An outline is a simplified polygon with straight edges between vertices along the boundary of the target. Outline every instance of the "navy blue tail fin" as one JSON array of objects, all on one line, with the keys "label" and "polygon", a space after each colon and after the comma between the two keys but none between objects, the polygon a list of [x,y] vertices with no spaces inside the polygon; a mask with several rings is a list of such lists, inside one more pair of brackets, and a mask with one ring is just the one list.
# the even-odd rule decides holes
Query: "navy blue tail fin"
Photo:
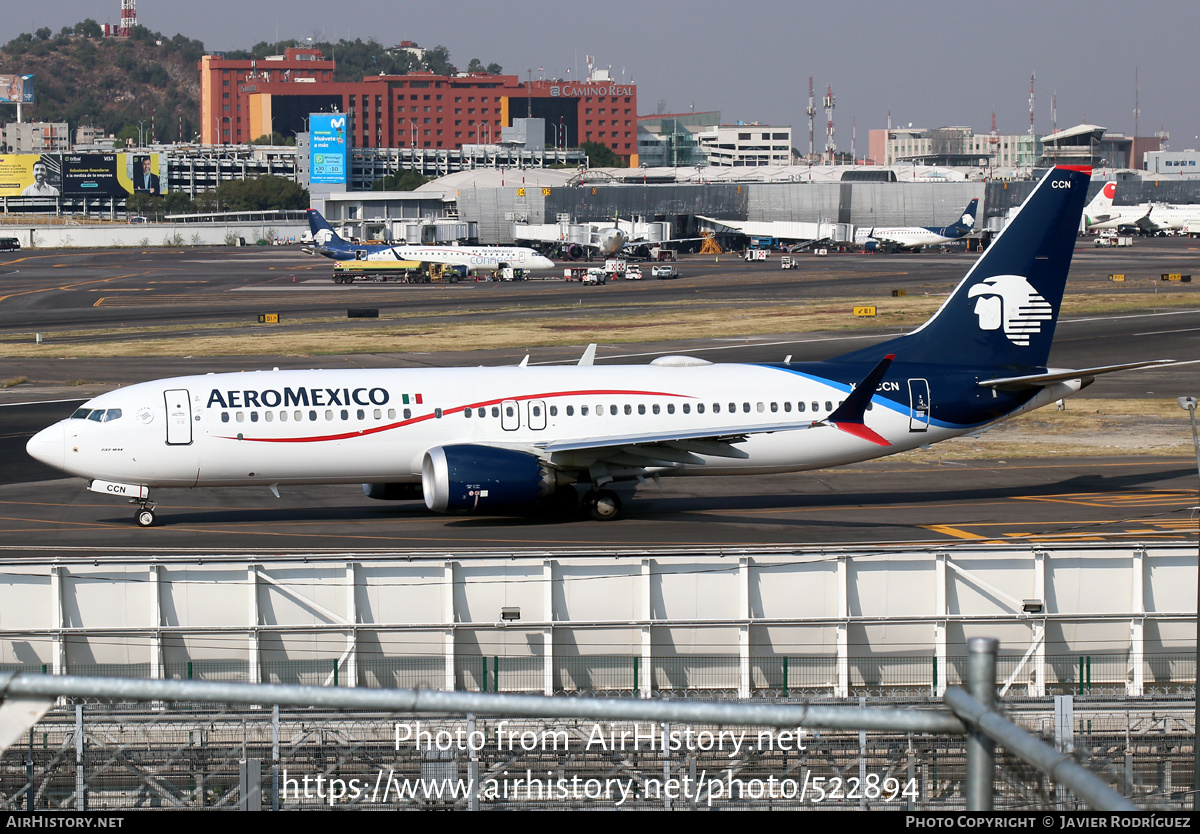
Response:
[{"label": "navy blue tail fin", "polygon": [[950,238],[959,238],[965,236],[973,231],[977,214],[977,210],[978,198],[971,200],[958,221],[946,227],[942,231],[943,235]]},{"label": "navy blue tail fin", "polygon": [[324,246],[330,245],[348,247],[348,243],[338,235],[317,209],[308,208],[307,216],[314,243]]},{"label": "navy blue tail fin", "polygon": [[1090,177],[1090,168],[1079,166],[1058,166],[1047,173],[1003,231],[997,236],[934,316],[910,334],[838,358],[842,361],[875,362],[884,354],[895,354],[898,362],[928,363],[986,368],[1045,368],[1062,299]]}]

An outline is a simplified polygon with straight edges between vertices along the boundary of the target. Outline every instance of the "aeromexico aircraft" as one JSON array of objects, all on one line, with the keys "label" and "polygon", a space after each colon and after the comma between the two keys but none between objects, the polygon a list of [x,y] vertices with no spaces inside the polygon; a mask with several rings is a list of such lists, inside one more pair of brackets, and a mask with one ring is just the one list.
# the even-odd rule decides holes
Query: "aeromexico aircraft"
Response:
[{"label": "aeromexico aircraft", "polygon": [[615,486],[670,475],[741,475],[817,469],[882,457],[971,432],[1078,392],[1101,374],[1152,362],[1071,370],[1048,368],[1047,362],[1089,179],[1088,169],[1064,166],[1051,170],[934,316],[914,332],[822,363],[716,364],[690,357],[662,357],[646,365],[594,365],[594,347],[574,366],[429,369],[273,371],[181,377],[139,384],[103,394],[33,437],[26,448],[35,459],[87,480],[92,491],[123,497],[138,505],[137,524],[154,524],[152,492],[160,487],[261,486],[276,493],[287,485],[361,483],[370,498],[418,499],[437,512],[521,512],[537,507],[573,511],[582,486],[586,509],[597,521],[618,517],[622,508]]},{"label": "aeromexico aircraft", "polygon": [[526,269],[552,269],[555,265],[553,261],[530,248],[511,246],[476,246],[365,244],[349,242],[340,237],[318,210],[310,208],[307,212],[313,242],[307,251],[342,261],[401,261],[465,266],[469,271],[497,269],[507,267]]},{"label": "aeromexico aircraft", "polygon": [[870,229],[863,237],[856,234],[856,243],[860,244],[865,251],[911,249],[919,249],[925,246],[934,246],[960,239],[971,233],[975,223],[978,200],[972,199],[957,222],[944,227],[879,227]]}]

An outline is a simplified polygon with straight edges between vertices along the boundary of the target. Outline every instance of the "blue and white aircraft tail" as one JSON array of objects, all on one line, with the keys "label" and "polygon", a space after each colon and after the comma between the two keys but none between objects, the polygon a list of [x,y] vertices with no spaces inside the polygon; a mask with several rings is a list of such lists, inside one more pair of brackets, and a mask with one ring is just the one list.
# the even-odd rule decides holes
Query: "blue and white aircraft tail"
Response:
[{"label": "blue and white aircraft tail", "polygon": [[345,240],[333,229],[319,211],[309,207],[307,214],[310,231],[313,240],[311,245],[305,247],[305,251],[341,261],[348,260],[365,260],[370,254],[387,251],[391,248],[391,244],[362,244]]},{"label": "blue and white aircraft tail", "polygon": [[873,228],[864,235],[856,235],[856,242],[862,245],[865,251],[913,249],[942,244],[962,239],[973,231],[977,213],[978,199],[972,199],[957,221],[944,227],[907,227]]},{"label": "blue and white aircraft tail", "polygon": [[913,332],[825,362],[717,365],[694,357],[662,357],[646,365],[595,365],[593,346],[572,366],[283,371],[190,376],[137,384],[100,395],[28,441],[27,452],[42,462],[86,479],[91,491],[124,497],[139,507],[135,518],[143,527],[154,523],[152,488],[259,485],[276,493],[286,485],[362,483],[368,498],[421,499],[436,512],[521,512],[533,507],[574,510],[580,497],[594,520],[618,517],[622,502],[614,488],[664,476],[757,474],[824,468],[883,457],[961,435],[1076,393],[1104,373],[1155,364],[1151,361],[1075,370],[1047,367],[1090,173],[1087,169],[1062,165],[1050,171],[933,317]]}]

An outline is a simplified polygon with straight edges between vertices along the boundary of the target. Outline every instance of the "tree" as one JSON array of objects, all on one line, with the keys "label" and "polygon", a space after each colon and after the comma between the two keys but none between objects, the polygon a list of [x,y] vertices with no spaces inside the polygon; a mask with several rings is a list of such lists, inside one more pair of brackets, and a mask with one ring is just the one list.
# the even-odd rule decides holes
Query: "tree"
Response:
[{"label": "tree", "polygon": [[466,70],[467,74],[482,74],[485,72],[485,68],[481,61],[477,58],[472,58],[469,63]]},{"label": "tree", "polygon": [[412,191],[431,180],[412,170],[400,170],[387,175],[381,179],[374,182],[372,186],[372,191]]},{"label": "tree", "polygon": [[35,34],[39,40],[45,41],[50,39],[52,32],[50,28],[46,27],[43,27],[36,30]]},{"label": "tree", "polygon": [[441,44],[430,49],[426,50],[424,57],[425,64],[427,69],[432,72],[439,75],[449,75],[454,73],[454,68],[450,61],[449,49]]},{"label": "tree", "polygon": [[99,24],[93,18],[88,18],[76,24],[74,28],[74,33],[81,36],[91,38],[97,38],[102,37],[103,33]]},{"label": "tree", "polygon": [[288,209],[302,209],[308,207],[309,199],[307,190],[290,180],[272,175],[265,175],[261,177],[240,181],[224,181],[216,190],[216,198],[225,211],[242,211]]},{"label": "tree", "polygon": [[288,145],[295,145],[295,136],[285,137],[276,130],[270,134],[265,134],[250,141],[251,145],[273,145],[277,146]]},{"label": "tree", "polygon": [[580,146],[586,153],[590,167],[625,167],[626,162],[607,146],[593,141],[583,141]]},{"label": "tree", "polygon": [[499,75],[503,74],[503,69],[501,65],[495,62],[491,62],[493,63],[488,64],[486,70],[488,74],[493,75]]}]

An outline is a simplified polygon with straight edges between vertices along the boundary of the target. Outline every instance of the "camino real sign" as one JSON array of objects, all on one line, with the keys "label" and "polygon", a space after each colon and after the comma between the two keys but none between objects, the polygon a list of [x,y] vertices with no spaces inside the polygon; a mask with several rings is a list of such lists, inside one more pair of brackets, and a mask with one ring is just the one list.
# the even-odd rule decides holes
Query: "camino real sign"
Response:
[{"label": "camino real sign", "polygon": [[348,147],[347,118],[345,114],[335,113],[315,113],[310,115],[310,183],[345,185],[347,181],[348,165]]}]

